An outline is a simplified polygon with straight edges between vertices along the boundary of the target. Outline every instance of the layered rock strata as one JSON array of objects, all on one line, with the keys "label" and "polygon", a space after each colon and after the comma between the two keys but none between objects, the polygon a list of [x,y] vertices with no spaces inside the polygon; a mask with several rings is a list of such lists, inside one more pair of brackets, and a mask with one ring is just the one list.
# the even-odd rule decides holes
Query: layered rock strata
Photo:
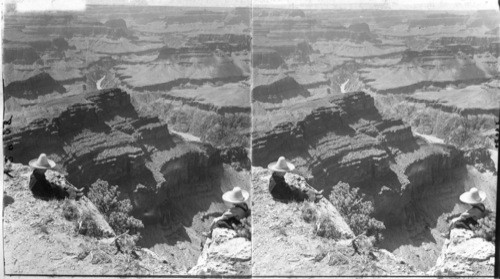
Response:
[{"label": "layered rock strata", "polygon": [[139,116],[130,102],[130,95],[119,89],[108,89],[82,95],[65,109],[51,118],[43,118],[34,120],[25,127],[15,128],[12,134],[5,136],[5,143],[16,147],[8,154],[18,162],[26,162],[42,153],[46,153],[56,159],[59,168],[68,173],[68,178],[71,183],[87,188],[99,178],[120,186],[122,192],[132,193],[137,185],[147,185],[149,198],[145,204],[135,204],[139,208],[148,208],[170,196],[179,196],[191,191],[197,192],[198,182],[206,179],[210,168],[221,163],[220,154],[212,147],[199,143],[187,143],[169,133],[168,126],[155,117]]},{"label": "layered rock strata", "polygon": [[358,187],[374,198],[377,216],[386,216],[392,212],[391,220],[396,223],[404,220],[404,213],[394,208],[403,209],[411,199],[416,199],[424,187],[430,187],[447,179],[451,171],[464,164],[461,152],[450,146],[430,146],[420,143],[414,138],[410,127],[400,120],[383,118],[375,107],[373,98],[362,92],[355,92],[331,97],[327,97],[318,102],[316,107],[310,108],[311,104],[294,105],[294,110],[305,112],[293,120],[281,119],[268,129],[254,129],[253,138],[253,166],[264,166],[282,156],[289,158],[297,165],[297,171],[308,177],[310,182],[315,185],[321,185],[327,195],[333,185],[340,181],[346,182],[353,186]]}]

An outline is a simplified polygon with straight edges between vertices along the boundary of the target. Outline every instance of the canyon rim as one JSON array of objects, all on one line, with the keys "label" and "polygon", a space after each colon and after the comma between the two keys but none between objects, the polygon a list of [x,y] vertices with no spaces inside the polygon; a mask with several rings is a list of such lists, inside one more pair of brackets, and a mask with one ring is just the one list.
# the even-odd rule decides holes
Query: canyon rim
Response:
[{"label": "canyon rim", "polygon": [[[367,6],[321,1],[309,6],[298,0],[289,3],[243,0],[230,4],[218,0],[204,6],[156,0],[128,2],[88,0],[83,11],[19,11],[19,1],[9,1],[4,5],[2,45],[4,179],[2,219],[4,276],[227,276],[231,277],[272,276],[493,276],[495,272],[495,248],[498,162],[498,126],[500,110],[500,15],[497,8],[466,5],[460,9],[443,0],[429,9],[383,0]],[[474,227],[448,230],[451,220],[472,207],[461,201],[461,194],[477,189],[487,212]],[[41,173],[55,194],[61,188],[65,197],[40,198],[32,188]],[[272,192],[276,184],[309,196],[278,198]],[[270,164],[282,157],[295,167],[282,176]]]}]

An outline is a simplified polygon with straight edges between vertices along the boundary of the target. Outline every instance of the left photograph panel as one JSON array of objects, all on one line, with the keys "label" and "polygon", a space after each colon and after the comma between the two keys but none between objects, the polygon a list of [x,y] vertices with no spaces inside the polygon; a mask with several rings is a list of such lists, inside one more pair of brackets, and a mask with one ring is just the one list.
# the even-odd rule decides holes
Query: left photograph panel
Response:
[{"label": "left photograph panel", "polygon": [[3,56],[4,143],[3,216],[4,274],[9,275],[247,275],[251,273],[250,133],[251,127],[250,89],[251,85],[251,0],[231,6],[203,7],[147,5],[87,5],[83,11],[20,12],[15,3],[6,5],[3,16],[4,26],[2,42]]}]

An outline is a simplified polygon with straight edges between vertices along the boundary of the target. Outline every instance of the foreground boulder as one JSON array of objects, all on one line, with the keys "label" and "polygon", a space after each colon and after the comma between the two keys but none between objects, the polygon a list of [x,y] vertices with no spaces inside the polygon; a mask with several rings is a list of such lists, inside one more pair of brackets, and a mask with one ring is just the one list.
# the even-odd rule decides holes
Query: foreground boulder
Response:
[{"label": "foreground boulder", "polygon": [[215,228],[212,234],[212,238],[207,240],[204,246],[202,254],[199,259],[197,264],[187,273],[191,275],[251,275],[251,267],[252,245],[251,241],[245,238],[237,236],[236,231],[222,228]]},{"label": "foreground boulder", "polygon": [[489,242],[482,238],[474,237],[474,233],[470,230],[458,229],[451,230],[450,238],[443,246],[442,252],[435,265],[427,274],[435,276],[493,276],[495,258],[495,243]]}]

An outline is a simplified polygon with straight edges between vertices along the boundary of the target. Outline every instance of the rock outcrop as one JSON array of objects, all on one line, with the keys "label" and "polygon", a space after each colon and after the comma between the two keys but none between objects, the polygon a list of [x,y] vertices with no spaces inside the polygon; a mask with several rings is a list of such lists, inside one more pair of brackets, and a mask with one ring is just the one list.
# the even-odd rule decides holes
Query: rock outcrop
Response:
[{"label": "rock outcrop", "polygon": [[190,275],[223,275],[228,276],[232,275],[247,276],[251,275],[252,242],[244,237],[238,237],[236,231],[222,228],[215,228],[212,234],[212,237],[205,242],[202,254],[198,260],[197,265],[187,272]]},{"label": "rock outcrop", "polygon": [[65,93],[66,89],[58,82],[53,79],[49,74],[44,72],[31,77],[25,80],[19,81],[14,81],[7,85],[4,89],[5,98],[7,99],[11,97],[27,99],[35,99],[39,96],[57,92],[58,93]]},{"label": "rock outcrop", "polygon": [[252,98],[254,102],[276,103],[280,103],[285,100],[300,96],[305,97],[309,97],[310,93],[302,86],[295,81],[292,77],[287,76],[266,85],[262,85],[254,87],[252,91]]},{"label": "rock outcrop", "polygon": [[493,276],[495,264],[495,244],[479,237],[474,237],[473,231],[461,229],[453,229],[450,235],[450,239],[446,240],[441,253],[435,266],[426,274],[432,276]]},{"label": "rock outcrop", "polygon": [[348,29],[354,32],[360,33],[364,32],[366,33],[370,33],[370,29],[368,24],[366,23],[355,23],[350,25],[349,25]]},{"label": "rock outcrop", "polygon": [[491,157],[490,152],[487,148],[476,148],[465,151],[464,158],[467,164],[473,165],[477,169],[481,172],[489,171],[493,173],[493,174],[497,174],[498,171],[496,167],[494,162]]},{"label": "rock outcrop", "polygon": [[[256,122],[253,134],[252,165],[257,166],[264,166],[282,156],[293,160],[300,172],[307,176],[310,183],[325,190],[328,195],[330,187],[341,181],[347,182],[352,186],[360,188],[374,198],[377,215],[381,219],[397,222],[405,221],[403,210],[394,210],[403,207],[426,187],[442,182],[448,178],[452,170],[462,166],[464,162],[459,151],[452,147],[444,146],[429,146],[419,144],[412,134],[410,127],[400,120],[383,118],[375,107],[373,98],[362,92],[353,92],[331,97],[326,97],[315,103],[293,104],[293,110],[299,117],[288,119],[277,116],[270,128],[259,128],[264,123]],[[389,217],[385,214],[396,214]],[[381,191],[386,188],[391,191]],[[268,117],[270,122],[273,117]]]},{"label": "rock outcrop", "polygon": [[43,152],[56,157],[58,165],[68,173],[68,178],[73,184],[88,187],[98,178],[105,180],[112,184],[120,185],[121,191],[132,193],[136,186],[140,184],[147,185],[152,190],[146,204],[135,204],[139,208],[148,208],[163,201],[169,195],[178,196],[187,191],[197,191],[198,184],[193,182],[203,181],[207,176],[211,166],[215,167],[220,164],[220,157],[215,149],[200,143],[187,143],[169,133],[168,126],[155,117],[139,116],[130,101],[130,95],[119,89],[109,89],[84,94],[77,99],[71,98],[63,99],[53,105],[60,105],[68,101],[67,108],[50,118],[38,118],[24,127],[15,128],[12,134],[5,136],[5,142],[17,147],[8,154],[14,157],[17,162],[26,162]]}]

